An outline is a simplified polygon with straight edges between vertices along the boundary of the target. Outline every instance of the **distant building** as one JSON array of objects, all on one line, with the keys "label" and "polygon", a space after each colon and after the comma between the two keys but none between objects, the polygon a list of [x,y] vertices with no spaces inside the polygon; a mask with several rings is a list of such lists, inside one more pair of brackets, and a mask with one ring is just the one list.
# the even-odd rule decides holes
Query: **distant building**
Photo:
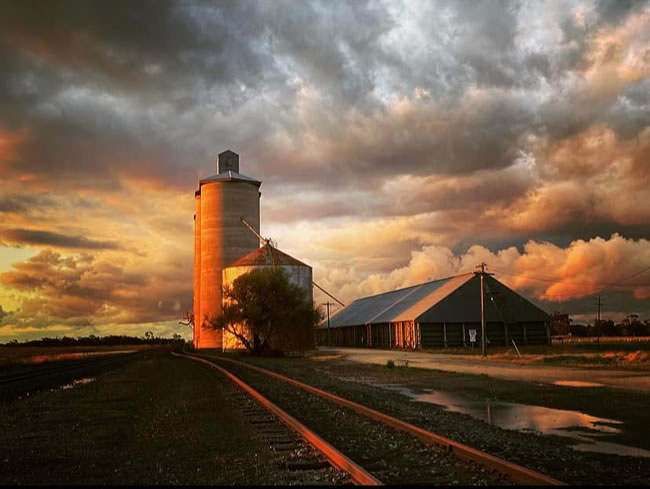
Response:
[{"label": "distant building", "polygon": [[[473,337],[479,347],[481,339],[480,277],[472,272],[359,299],[353,302],[330,318],[329,332],[326,319],[318,326],[318,344],[329,344],[341,346],[368,346],[413,348],[469,346]],[[518,344],[550,344],[550,315],[491,276],[485,276],[485,303],[486,335],[490,345],[509,345],[513,339]]]}]

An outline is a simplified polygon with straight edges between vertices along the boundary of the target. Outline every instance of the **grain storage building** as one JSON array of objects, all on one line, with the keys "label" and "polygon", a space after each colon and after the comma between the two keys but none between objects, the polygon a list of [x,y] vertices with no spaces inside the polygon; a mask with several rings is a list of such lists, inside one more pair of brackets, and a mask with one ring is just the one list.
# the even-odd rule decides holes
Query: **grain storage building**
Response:
[{"label": "grain storage building", "polygon": [[[317,336],[319,344],[331,344],[341,346],[371,346],[413,348],[469,346],[473,331],[477,331],[476,344],[480,346],[481,313],[480,308],[480,278],[478,274],[469,273],[426,283],[356,300],[331,317],[329,328],[326,320],[319,325]],[[526,299],[491,276],[485,276],[485,304],[486,334],[489,344],[498,345],[510,344],[513,338],[517,344],[539,344],[550,343],[549,315]]]},{"label": "grain storage building", "polygon": [[[312,268],[298,260],[274,247],[267,241],[265,245],[232,263],[222,270],[222,280],[223,286],[231,286],[238,277],[257,269],[276,267],[283,269],[290,283],[297,285],[304,291],[310,303],[313,303],[312,274]],[[227,349],[240,349],[244,347],[236,337],[224,330],[222,348]]]},{"label": "grain storage building", "polygon": [[260,240],[242,224],[241,219],[245,219],[259,234],[260,218],[260,187],[262,182],[239,173],[239,155],[227,149],[218,155],[216,175],[199,180],[199,188],[195,193],[194,263],[193,312],[194,320],[193,343],[196,348],[222,348],[222,332],[206,327],[209,319],[221,314],[222,302],[222,271],[224,267],[258,248]]}]

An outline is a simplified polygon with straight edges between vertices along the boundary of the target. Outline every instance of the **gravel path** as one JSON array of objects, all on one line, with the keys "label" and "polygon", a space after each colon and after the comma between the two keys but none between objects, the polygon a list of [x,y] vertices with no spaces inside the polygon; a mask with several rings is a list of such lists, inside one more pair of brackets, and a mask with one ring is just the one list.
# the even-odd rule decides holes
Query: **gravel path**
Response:
[{"label": "gravel path", "polygon": [[320,347],[319,351],[326,353],[341,355],[348,360],[361,363],[383,365],[389,360],[393,360],[397,364],[402,364],[407,360],[412,367],[441,370],[460,373],[483,374],[497,378],[535,382],[552,383],[559,380],[596,382],[609,387],[650,392],[650,372],[637,372],[628,370],[575,368],[539,365],[524,365],[475,357],[465,357],[461,358],[457,355],[452,355],[377,349]]}]

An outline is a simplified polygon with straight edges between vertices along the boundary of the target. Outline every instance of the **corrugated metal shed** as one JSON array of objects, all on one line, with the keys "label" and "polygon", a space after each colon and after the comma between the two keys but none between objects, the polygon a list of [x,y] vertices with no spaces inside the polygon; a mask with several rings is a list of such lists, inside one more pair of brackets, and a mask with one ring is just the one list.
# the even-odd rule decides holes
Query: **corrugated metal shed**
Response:
[{"label": "corrugated metal shed", "polygon": [[330,327],[370,324],[377,324],[405,320],[412,320],[418,315],[431,307],[454,290],[473,277],[472,273],[429,282],[356,300],[330,318]]},{"label": "corrugated metal shed", "polygon": [[[330,328],[375,324],[382,324],[406,321],[431,322],[465,322],[480,321],[480,278],[474,272],[429,282],[356,300],[330,318]],[[488,276],[486,280],[486,321],[549,321],[549,315],[526,299],[510,289],[497,280]],[[324,320],[320,327],[328,326]]]},{"label": "corrugated metal shed", "polygon": [[[487,322],[544,322],[550,320],[550,315],[535,305],[518,293],[510,289],[492,276],[485,276],[485,317]],[[418,322],[429,323],[456,322],[467,322],[480,321],[480,280],[479,276],[474,276],[433,307],[429,308],[417,317]]]}]

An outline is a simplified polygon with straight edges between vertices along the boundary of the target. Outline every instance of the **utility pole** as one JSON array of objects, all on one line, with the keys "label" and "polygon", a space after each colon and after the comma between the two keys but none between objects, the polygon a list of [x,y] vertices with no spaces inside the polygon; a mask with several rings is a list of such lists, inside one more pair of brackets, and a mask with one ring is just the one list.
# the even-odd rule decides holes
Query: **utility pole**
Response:
[{"label": "utility pole", "polygon": [[325,305],[327,309],[327,346],[331,346],[330,322],[330,305],[335,305],[335,303],[332,303],[328,301],[329,302],[323,303],[320,305]]},{"label": "utility pole", "polygon": [[486,274],[485,269],[487,263],[483,262],[475,267],[481,271],[477,272],[480,276],[480,291],[481,299],[480,297],[481,311],[481,340],[482,354],[485,358],[487,356],[486,345],[486,332],[484,300],[484,278]]},{"label": "utility pole", "polygon": [[597,339],[597,343],[601,342],[600,341],[600,331],[601,311],[601,307],[602,303],[601,300],[601,296],[597,296],[597,301],[594,305],[598,306],[597,307],[597,317],[596,321]]}]

